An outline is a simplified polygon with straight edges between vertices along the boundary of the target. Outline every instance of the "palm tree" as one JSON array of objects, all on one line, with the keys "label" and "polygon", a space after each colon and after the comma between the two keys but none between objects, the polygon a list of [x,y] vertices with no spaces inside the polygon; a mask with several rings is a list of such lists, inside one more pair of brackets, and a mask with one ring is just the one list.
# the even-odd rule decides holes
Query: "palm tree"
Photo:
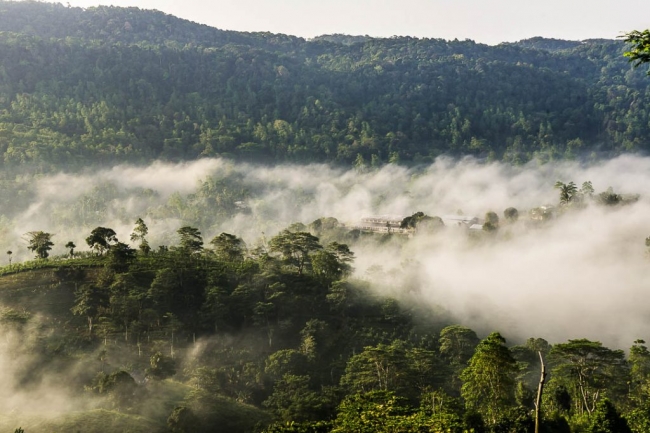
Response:
[{"label": "palm tree", "polygon": [[554,187],[560,190],[560,205],[566,205],[571,202],[578,190],[577,186],[572,181],[567,184],[560,181],[557,181]]}]

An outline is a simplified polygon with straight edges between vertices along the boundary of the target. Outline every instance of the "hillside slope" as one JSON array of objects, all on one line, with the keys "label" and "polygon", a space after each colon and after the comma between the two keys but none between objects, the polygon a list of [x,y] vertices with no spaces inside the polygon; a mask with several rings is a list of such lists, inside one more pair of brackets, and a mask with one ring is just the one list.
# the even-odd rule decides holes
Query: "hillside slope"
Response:
[{"label": "hillside slope", "polygon": [[625,48],[622,42],[601,40],[576,42],[536,39],[492,47],[468,41],[450,41],[402,37],[389,39],[326,37],[310,40],[280,35],[224,31],[185,21],[162,13],[131,8],[103,7],[82,9],[44,3],[0,2],[0,133],[0,151],[5,168],[32,162],[43,169],[116,161],[186,160],[209,156],[224,156],[255,162],[326,162],[361,165],[391,162],[423,163],[443,154],[468,155],[518,162],[647,150],[650,146],[648,81],[641,70],[634,71],[622,55]]}]

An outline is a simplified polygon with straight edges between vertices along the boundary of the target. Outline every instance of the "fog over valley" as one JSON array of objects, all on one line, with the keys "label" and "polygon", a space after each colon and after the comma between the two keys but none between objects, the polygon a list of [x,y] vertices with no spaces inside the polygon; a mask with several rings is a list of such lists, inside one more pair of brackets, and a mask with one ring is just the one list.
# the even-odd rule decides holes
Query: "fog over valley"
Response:
[{"label": "fog over valley", "polygon": [[[119,0],[122,6],[23,0],[0,0],[0,419],[0,431],[23,433],[650,433],[650,425],[650,141],[650,29],[636,28],[644,5],[592,2],[588,12],[579,4],[481,2],[444,5],[440,2],[322,2],[291,7],[255,0],[235,5],[177,2],[185,18],[202,15],[198,23],[173,15],[175,6]],[[406,36],[380,36],[402,25],[413,32]],[[427,9],[421,20],[426,26],[418,31],[414,13]],[[283,15],[274,28],[263,28],[274,14]],[[620,37],[610,34],[622,22]]]},{"label": "fog over valley", "polygon": [[[356,256],[355,277],[370,280],[380,290],[407,302],[427,302],[433,309],[484,333],[497,329],[518,342],[534,334],[555,342],[582,336],[624,349],[633,340],[650,334],[649,306],[642,301],[649,281],[645,239],[649,234],[647,218],[650,213],[650,157],[622,156],[611,160],[589,164],[567,162],[516,167],[498,163],[482,163],[470,158],[459,161],[441,157],[433,165],[411,169],[396,165],[346,170],[320,165],[255,166],[218,159],[206,159],[179,164],[157,163],[144,167],[122,165],[86,174],[59,173],[42,177],[34,184],[33,197],[22,208],[9,210],[13,217],[2,221],[2,244],[13,251],[14,263],[31,257],[23,234],[40,229],[54,234],[53,254],[66,255],[65,242],[74,241],[78,251],[89,250],[84,240],[97,225],[114,229],[118,239],[127,242],[137,217],[148,223],[152,248],[177,243],[176,229],[187,225],[199,228],[206,242],[223,231],[242,237],[249,247],[260,246],[293,223],[309,224],[322,217],[334,217],[351,231],[363,217],[388,214],[405,217],[419,211],[431,216],[468,215],[483,218],[486,212],[495,211],[502,220],[497,235],[477,238],[451,225],[434,234],[396,235],[387,241],[380,235],[361,237],[350,245]],[[554,184],[558,181],[592,182],[597,194],[611,187],[617,194],[640,194],[640,201],[620,207],[599,206],[594,203],[562,211]],[[543,205],[556,206],[555,218],[542,225],[530,225],[528,211]],[[509,223],[502,214],[507,207],[515,207],[521,216],[517,223]]]}]

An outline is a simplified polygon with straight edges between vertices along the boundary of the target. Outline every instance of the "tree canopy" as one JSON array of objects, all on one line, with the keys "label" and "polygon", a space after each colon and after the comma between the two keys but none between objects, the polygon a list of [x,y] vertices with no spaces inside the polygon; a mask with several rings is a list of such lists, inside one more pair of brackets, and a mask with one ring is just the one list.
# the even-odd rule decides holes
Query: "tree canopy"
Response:
[{"label": "tree canopy", "polygon": [[[529,338],[523,345],[509,346],[498,331],[482,339],[470,328],[424,313],[422,308],[375,291],[370,282],[352,277],[353,250],[338,240],[323,246],[313,230],[325,237],[340,233],[334,221],[324,220],[315,225],[293,224],[247,255],[238,236],[224,233],[213,238],[212,249],[203,249],[200,230],[186,225],[179,230],[178,245],[145,251],[113,239],[102,256],[82,251],[53,260],[33,262],[54,269],[26,278],[19,267],[5,268],[20,287],[33,277],[44,292],[35,297],[31,288],[20,300],[25,310],[0,309],[0,324],[11,328],[11,335],[23,335],[23,344],[35,345],[29,356],[39,361],[23,367],[32,375],[53,363],[72,373],[70,391],[86,389],[95,406],[152,418],[178,431],[208,432],[215,424],[236,432],[435,431],[529,432],[533,425],[533,397],[540,366],[538,352],[543,353],[551,374],[542,398],[541,429],[563,432],[645,432],[650,424],[650,355],[643,340],[636,340],[628,355],[594,340],[578,339],[552,345],[541,338]],[[29,309],[54,307],[56,319],[39,323]],[[0,292],[2,303],[21,292],[12,289]],[[110,235],[110,228],[94,228],[94,235]],[[133,242],[141,242],[145,231],[139,230]],[[162,391],[168,387],[175,389],[168,396]],[[70,307],[61,312],[60,305],[67,302]]]},{"label": "tree canopy", "polygon": [[[627,43],[632,44],[630,50],[625,52],[624,55],[629,58],[630,62],[633,62],[635,67],[637,67],[643,64],[650,63],[650,29],[640,31],[633,31],[625,35],[624,40]],[[650,71],[647,72],[650,76]]]},{"label": "tree canopy", "polygon": [[[109,162],[177,161],[215,156],[260,163],[295,162],[322,162],[372,168],[384,164],[418,164],[431,162],[440,155],[471,156],[514,163],[576,158],[595,152],[605,155],[650,150],[647,80],[622,57],[628,46],[623,40],[589,40],[579,43],[538,38],[493,47],[466,41],[409,38],[317,38],[309,41],[291,36],[221,31],[153,11],[117,7],[69,8],[59,4],[3,1],[0,17],[0,54],[6,61],[0,75],[0,162],[4,168],[32,165],[46,171],[65,164],[77,168]],[[647,31],[630,34],[628,42],[636,43],[630,58],[639,63],[647,57]]]},{"label": "tree canopy", "polygon": [[[36,258],[45,259],[49,256],[49,252],[54,244],[51,240],[53,235],[49,233],[41,231],[32,231],[25,234],[26,238],[28,242],[28,249],[36,254]],[[9,251],[8,254],[12,254]]]}]

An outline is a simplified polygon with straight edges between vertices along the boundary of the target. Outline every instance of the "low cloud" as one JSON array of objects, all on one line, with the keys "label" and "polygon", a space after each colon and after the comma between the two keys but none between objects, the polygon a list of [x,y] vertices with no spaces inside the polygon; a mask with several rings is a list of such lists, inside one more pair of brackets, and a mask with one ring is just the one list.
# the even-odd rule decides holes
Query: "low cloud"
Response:
[{"label": "low cloud", "polygon": [[[2,222],[1,243],[14,251],[15,261],[31,256],[22,237],[27,231],[42,230],[55,233],[53,254],[65,254],[64,244],[71,239],[81,249],[86,249],[84,239],[95,226],[113,227],[121,241],[127,241],[136,219],[141,216],[149,226],[152,246],[176,243],[175,230],[184,225],[198,226],[207,241],[223,230],[243,237],[250,246],[260,242],[262,236],[269,238],[293,222],[309,223],[320,217],[333,217],[351,226],[365,216],[383,214],[409,215],[417,211],[440,216],[462,213],[481,217],[488,211],[495,211],[503,219],[503,210],[513,205],[522,214],[535,207],[560,201],[555,181],[582,183],[591,180],[597,193],[611,187],[617,193],[640,193],[640,200],[632,205],[616,207],[591,206],[566,213],[542,227],[530,228],[522,222],[510,226],[503,224],[496,237],[478,241],[457,230],[448,229],[431,237],[417,236],[407,242],[355,246],[357,276],[372,279],[367,271],[380,264],[392,279],[380,289],[405,299],[443,307],[452,318],[483,333],[496,329],[515,341],[535,336],[557,342],[572,338],[593,338],[616,347],[628,347],[636,337],[650,339],[650,306],[643,301],[650,282],[644,239],[650,235],[650,158],[626,156],[591,164],[567,162],[515,167],[498,163],[485,164],[472,159],[456,160],[440,158],[430,166],[410,169],[393,165],[366,172],[338,169],[323,165],[260,167],[214,159],[178,164],[156,163],[148,167],[118,166],[90,174],[58,174],[38,179],[35,199],[12,220]],[[212,181],[206,194],[206,181]]]}]

